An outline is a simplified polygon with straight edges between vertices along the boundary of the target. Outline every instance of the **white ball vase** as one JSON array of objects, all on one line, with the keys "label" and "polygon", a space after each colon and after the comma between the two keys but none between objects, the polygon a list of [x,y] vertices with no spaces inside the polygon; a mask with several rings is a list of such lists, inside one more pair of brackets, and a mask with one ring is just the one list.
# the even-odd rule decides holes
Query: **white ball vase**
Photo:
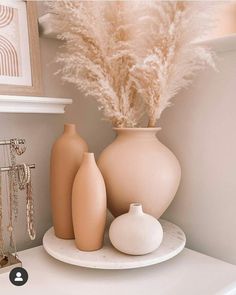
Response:
[{"label": "white ball vase", "polygon": [[113,221],[110,227],[109,232],[110,241],[115,248],[121,252],[131,255],[142,255],[150,253],[157,249],[160,245],[162,241],[163,237],[163,230],[161,225],[157,219],[150,215],[143,212],[141,203],[131,203],[130,206],[129,212],[118,217]]}]

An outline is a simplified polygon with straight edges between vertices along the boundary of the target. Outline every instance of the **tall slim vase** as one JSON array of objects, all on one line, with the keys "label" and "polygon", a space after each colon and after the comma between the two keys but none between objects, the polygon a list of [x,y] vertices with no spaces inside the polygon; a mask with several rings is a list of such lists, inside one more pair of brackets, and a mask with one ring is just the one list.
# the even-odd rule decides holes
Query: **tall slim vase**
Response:
[{"label": "tall slim vase", "polygon": [[105,184],[101,173],[96,164],[93,153],[84,153],[83,161],[80,168],[77,173],[73,186],[72,199],[72,214],[76,245],[79,250],[86,251],[92,251],[100,249],[102,247],[103,243],[104,234],[106,218],[106,193]]},{"label": "tall slim vase", "polygon": [[51,154],[50,173],[50,184],[51,194],[52,212],[55,235],[60,238],[67,239],[73,239],[74,237],[72,218],[72,209],[71,205],[73,181],[82,161],[83,153],[88,150],[88,147],[84,140],[80,137],[76,131],[76,126],[73,124],[64,124],[64,132],[56,141],[53,146]]}]

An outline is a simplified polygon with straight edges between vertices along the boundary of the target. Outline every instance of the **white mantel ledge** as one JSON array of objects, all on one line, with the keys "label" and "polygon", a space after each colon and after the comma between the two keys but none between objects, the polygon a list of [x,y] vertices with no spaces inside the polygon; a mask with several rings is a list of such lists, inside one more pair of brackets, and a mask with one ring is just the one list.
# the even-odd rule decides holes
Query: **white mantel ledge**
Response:
[{"label": "white mantel ledge", "polygon": [[0,113],[36,113],[57,114],[61,114],[65,113],[65,107],[68,105],[72,104],[72,99],[64,98],[37,97],[27,96],[16,96],[0,95]]}]

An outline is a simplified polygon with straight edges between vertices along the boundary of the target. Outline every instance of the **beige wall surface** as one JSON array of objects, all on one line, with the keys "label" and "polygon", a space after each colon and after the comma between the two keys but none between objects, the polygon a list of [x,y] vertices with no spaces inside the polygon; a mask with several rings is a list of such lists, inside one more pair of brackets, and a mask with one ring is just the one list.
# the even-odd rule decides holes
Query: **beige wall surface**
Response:
[{"label": "beige wall surface", "polygon": [[168,220],[175,222],[183,228],[187,237],[187,247],[236,264],[236,136],[236,50],[218,54],[218,73],[208,69],[196,78],[192,86],[178,95],[175,100],[175,105],[164,112],[159,124],[163,128],[159,135],[160,140],[172,149],[180,161],[182,168],[182,181],[176,197],[164,216]]},{"label": "beige wall surface", "polygon": [[[182,178],[181,185],[175,199],[165,214],[165,218],[181,226],[186,233],[188,247],[233,263],[236,263],[236,163],[236,138],[235,134],[236,120],[235,112],[236,108],[236,51],[221,53],[218,62],[219,73],[208,69],[200,75],[189,89],[181,92],[175,100],[175,105],[165,111],[159,125],[163,128],[158,137],[177,155],[182,167]],[[49,162],[51,145],[62,130],[64,122],[75,122],[80,133],[88,143],[91,151],[98,155],[106,145],[113,140],[114,134],[109,123],[101,120],[101,115],[94,100],[90,98],[84,98],[72,85],[62,84],[59,77],[55,76],[56,66],[53,62],[56,52],[61,43],[55,40],[40,38],[44,91],[44,96],[74,98],[74,104],[68,107],[65,115],[21,114],[0,114],[0,139],[15,137],[22,137],[27,139],[27,151],[19,162],[25,161],[36,164],[36,168],[33,172],[34,193],[37,231],[37,241],[31,242],[27,236],[26,231],[25,198],[24,194],[19,195],[20,208],[19,221],[16,227],[16,239],[19,250],[32,247],[41,244],[44,232],[51,226],[51,219],[49,189]],[[40,3],[39,12],[43,14],[43,8]]]}]

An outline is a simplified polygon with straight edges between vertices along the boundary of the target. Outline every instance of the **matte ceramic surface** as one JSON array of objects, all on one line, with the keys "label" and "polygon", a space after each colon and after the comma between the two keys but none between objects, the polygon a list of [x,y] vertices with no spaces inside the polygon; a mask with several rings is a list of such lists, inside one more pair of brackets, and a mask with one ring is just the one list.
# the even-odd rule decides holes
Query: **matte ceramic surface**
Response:
[{"label": "matte ceramic surface", "polygon": [[141,203],[144,211],[158,219],[169,206],[175,195],[179,185],[181,175],[181,171],[179,163],[173,153],[156,138],[156,133],[161,128],[116,128],[117,136],[113,143],[106,148],[101,154],[98,161],[98,165],[104,177],[106,185],[108,202],[108,208],[115,217],[128,212],[130,203]]},{"label": "matte ceramic surface", "polygon": [[106,210],[107,206],[106,201],[106,190],[104,181],[101,173],[96,164],[93,153],[84,153],[82,164],[76,175],[73,186],[72,195],[72,215],[75,238],[75,242],[78,249],[85,251],[92,251],[102,248],[104,236],[106,217]]},{"label": "matte ceramic surface", "polygon": [[52,211],[53,223],[56,235],[61,238],[68,239],[73,239],[74,237],[72,218],[72,187],[75,176],[81,164],[84,152],[88,150],[88,147],[84,140],[80,137],[76,131],[76,126],[73,124],[65,124],[64,129],[64,133],[57,139],[52,148],[50,170],[50,183],[51,195]]},{"label": "matte ceramic surface", "polygon": [[107,233],[105,236],[105,240],[103,248],[97,251],[91,252],[84,252],[77,249],[73,240],[66,240],[60,239],[55,236],[53,227],[45,233],[43,240],[43,246],[48,253],[55,258],[66,263],[90,268],[109,269],[126,269],[142,267],[162,262],[172,258],[182,251],[186,242],[185,234],[179,227],[165,220],[160,220],[164,233],[162,242],[159,248],[155,251],[149,254],[141,256],[133,256],[124,254],[116,250],[111,244]]},{"label": "matte ceramic surface", "polygon": [[163,230],[161,225],[157,219],[150,215],[143,212],[141,203],[134,203],[130,205],[129,212],[121,215],[114,220],[111,225],[109,231],[109,237],[112,244],[116,249],[124,253],[132,255],[142,255],[153,252],[155,250],[159,247],[162,241],[163,237]]}]

